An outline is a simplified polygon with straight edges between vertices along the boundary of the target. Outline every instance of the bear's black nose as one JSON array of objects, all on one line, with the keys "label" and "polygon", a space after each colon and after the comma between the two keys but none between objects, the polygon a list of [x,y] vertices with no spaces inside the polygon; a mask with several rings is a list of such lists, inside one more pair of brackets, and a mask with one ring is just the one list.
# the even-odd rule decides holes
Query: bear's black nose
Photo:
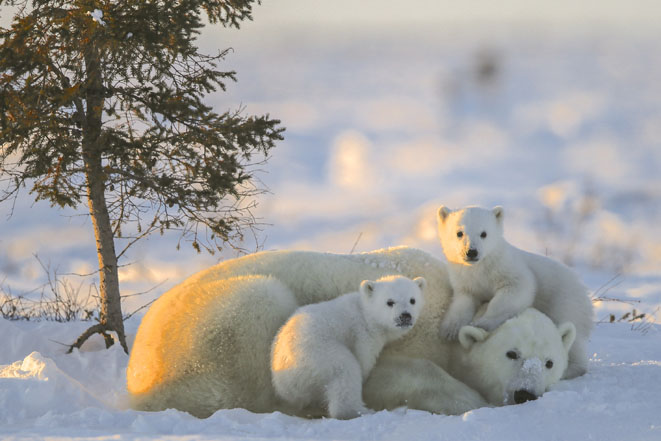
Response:
[{"label": "bear's black nose", "polygon": [[526,390],[523,389],[515,391],[514,396],[514,400],[516,404],[521,404],[530,401],[536,400],[539,397]]},{"label": "bear's black nose", "polygon": [[466,253],[466,255],[467,259],[472,260],[476,260],[478,256],[478,250],[476,249],[470,248]]},{"label": "bear's black nose", "polygon": [[410,326],[412,323],[412,318],[411,314],[407,312],[403,312],[397,319],[396,324],[400,327]]}]

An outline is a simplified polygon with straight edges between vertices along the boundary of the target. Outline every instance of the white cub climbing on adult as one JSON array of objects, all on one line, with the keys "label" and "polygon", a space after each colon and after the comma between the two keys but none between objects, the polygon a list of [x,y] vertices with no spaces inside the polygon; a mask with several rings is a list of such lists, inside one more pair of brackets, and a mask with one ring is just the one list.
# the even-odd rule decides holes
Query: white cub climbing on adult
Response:
[{"label": "white cub climbing on adult", "polygon": [[[571,378],[584,374],[588,366],[587,343],[592,327],[593,308],[587,289],[572,270],[560,263],[547,257],[526,252],[508,243],[504,237],[503,218],[503,208],[498,206],[490,210],[473,206],[453,211],[442,205],[438,212],[438,225],[440,239],[448,264],[449,277],[454,291],[450,306],[441,324],[441,334],[448,339],[456,339],[462,326],[470,324],[489,331],[531,306],[545,313],[557,324],[572,322],[576,328],[576,338],[569,353],[569,364],[564,377]],[[481,316],[476,317],[476,312],[483,304],[487,304]]]},{"label": "white cub climbing on adult", "polygon": [[271,366],[273,384],[278,396],[294,407],[296,413],[305,413],[305,409],[325,408],[331,417],[342,419],[353,418],[369,412],[362,400],[362,387],[384,345],[405,335],[416,323],[423,305],[422,291],[427,283],[421,276],[412,280],[402,276],[386,276],[375,281],[363,280],[358,291],[343,295],[332,300],[300,307],[281,328],[275,338],[272,349]]}]

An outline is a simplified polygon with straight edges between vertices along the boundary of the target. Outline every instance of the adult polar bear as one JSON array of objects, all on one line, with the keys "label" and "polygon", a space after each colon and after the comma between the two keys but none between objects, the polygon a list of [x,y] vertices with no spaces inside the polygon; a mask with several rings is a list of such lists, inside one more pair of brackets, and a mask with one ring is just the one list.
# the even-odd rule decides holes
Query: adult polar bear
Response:
[{"label": "adult polar bear", "polygon": [[[353,255],[342,255],[296,251],[262,252],[223,262],[193,276],[164,294],[151,306],[142,321],[133,345],[127,371],[127,384],[133,407],[146,410],[179,409],[203,418],[222,408],[244,408],[256,412],[280,411],[294,413],[276,395],[271,382],[270,365],[270,346],[278,330],[299,306],[325,301],[355,290],[364,279],[374,280],[389,274],[400,274],[413,279],[420,276],[426,278],[425,305],[416,325],[408,335],[385,348],[370,377],[378,379],[364,386],[364,398],[367,406],[374,409],[393,408],[401,405],[446,414],[458,414],[487,404],[478,393],[445,372],[448,350],[437,334],[442,314],[447,308],[452,293],[445,266],[441,261],[419,250],[400,247]],[[386,382],[391,383],[389,388],[380,387]]]},{"label": "adult polar bear", "polygon": [[239,407],[258,412],[280,411],[296,413],[277,397],[272,386],[269,364],[270,346],[278,330],[299,306],[325,301],[355,290],[362,281],[396,273],[411,278],[422,276],[427,280],[425,306],[414,329],[405,336],[385,348],[363,389],[363,397],[367,406],[373,409],[395,408],[401,405],[442,414],[456,414],[487,405],[481,395],[446,372],[450,367],[453,345],[439,338],[438,330],[452,294],[446,267],[441,261],[419,250],[400,247],[353,255],[341,255],[295,251],[263,252],[227,261],[196,274],[160,297],[147,312],[137,333],[127,371],[127,384],[133,407],[146,410],[181,409],[199,417],[209,416],[218,409]]}]

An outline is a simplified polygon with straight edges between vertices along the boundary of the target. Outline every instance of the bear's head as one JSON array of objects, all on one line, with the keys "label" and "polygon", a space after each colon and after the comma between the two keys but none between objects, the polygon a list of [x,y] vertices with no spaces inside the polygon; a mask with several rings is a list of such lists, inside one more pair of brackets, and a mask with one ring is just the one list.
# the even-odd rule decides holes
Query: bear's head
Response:
[{"label": "bear's head", "polygon": [[464,351],[464,365],[471,366],[465,382],[478,391],[491,403],[495,405],[519,404],[539,397],[552,385],[559,381],[567,367],[568,359],[568,352],[574,341],[576,333],[575,327],[570,321],[557,326],[544,314],[531,307],[490,333],[480,328],[469,326],[462,327],[459,332],[459,341]]},{"label": "bear's head", "polygon": [[450,262],[471,265],[477,263],[494,249],[498,247],[503,239],[503,208],[498,206],[490,210],[478,207],[470,207],[453,211],[442,205],[438,211],[438,227],[439,235],[445,256]]},{"label": "bear's head", "polygon": [[425,278],[419,277],[412,280],[403,276],[394,275],[383,277],[375,281],[365,280],[360,284],[361,302],[368,321],[377,324],[394,338],[408,332],[415,324],[419,316],[424,303],[422,292],[426,285]]}]

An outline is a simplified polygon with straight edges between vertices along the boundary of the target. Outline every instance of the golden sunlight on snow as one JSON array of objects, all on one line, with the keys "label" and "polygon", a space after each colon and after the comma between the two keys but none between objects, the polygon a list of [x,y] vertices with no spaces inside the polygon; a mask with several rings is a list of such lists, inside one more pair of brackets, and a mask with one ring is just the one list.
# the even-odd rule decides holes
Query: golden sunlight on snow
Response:
[{"label": "golden sunlight on snow", "polygon": [[366,188],[371,188],[375,177],[373,171],[369,156],[370,145],[368,140],[360,133],[353,131],[348,131],[340,134],[336,139],[332,148],[332,154],[329,166],[329,176],[332,182],[338,186],[350,189],[360,190]]},{"label": "golden sunlight on snow", "polygon": [[427,204],[422,211],[421,215],[418,216],[418,221],[415,228],[415,235],[418,240],[425,242],[436,242],[438,239],[438,227],[437,214],[440,204]]},{"label": "golden sunlight on snow", "polygon": [[169,280],[179,280],[188,274],[185,269],[181,267],[181,265],[161,263],[158,265],[146,265],[142,263],[135,263],[122,267],[118,270],[120,282],[137,282],[160,283]]},{"label": "golden sunlight on snow", "polygon": [[538,197],[545,206],[550,209],[556,211],[560,210],[571,195],[576,192],[576,184],[570,181],[561,181],[542,187],[537,191]]}]

